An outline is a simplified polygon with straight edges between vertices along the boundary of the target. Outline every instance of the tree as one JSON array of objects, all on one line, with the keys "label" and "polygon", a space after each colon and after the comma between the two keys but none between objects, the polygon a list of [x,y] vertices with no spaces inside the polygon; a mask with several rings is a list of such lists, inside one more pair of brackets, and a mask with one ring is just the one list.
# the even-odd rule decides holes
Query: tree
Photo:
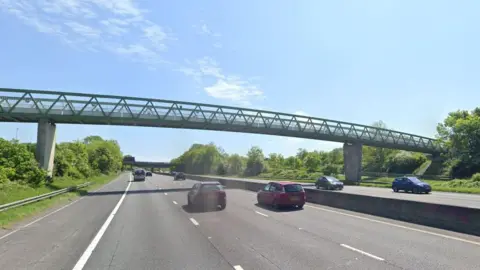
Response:
[{"label": "tree", "polygon": [[[122,164],[123,160],[123,155],[117,142],[113,140],[104,140],[100,137],[96,136],[91,136],[84,139],[84,141],[87,147],[88,157],[89,163],[93,171],[106,174],[110,173],[115,172],[121,169]],[[90,137],[94,137],[93,139]]]},{"label": "tree", "polygon": [[34,186],[41,184],[46,178],[46,172],[38,168],[38,164],[33,153],[28,149],[26,145],[8,141],[0,138],[0,168],[3,168],[1,174],[2,181],[8,180],[28,184]]},{"label": "tree", "polygon": [[318,153],[312,152],[307,153],[304,159],[304,164],[308,172],[314,172],[318,170],[320,166],[321,162],[320,156]]},{"label": "tree", "polygon": [[438,137],[445,145],[449,152],[445,155],[447,168],[447,172],[454,177],[462,178],[471,176],[476,172],[480,171],[480,106],[470,112],[465,110],[460,110],[450,113],[444,121],[437,126]]},{"label": "tree", "polygon": [[[390,149],[377,147],[363,146],[363,167],[364,171],[381,172],[385,172],[388,170],[387,163],[387,158],[391,155],[396,154],[397,150]],[[378,128],[386,129],[387,127],[383,121],[373,122],[372,126]]]},{"label": "tree", "polygon": [[243,159],[240,155],[236,154],[234,154],[228,157],[228,166],[227,170],[228,174],[233,175],[237,175],[242,174],[245,168],[245,163]]},{"label": "tree", "polygon": [[247,156],[246,170],[245,173],[247,175],[254,176],[259,174],[263,171],[264,167],[264,160],[265,158],[262,150],[258,146],[254,146],[248,151]]},{"label": "tree", "polygon": [[299,148],[296,155],[297,158],[303,161],[306,157],[308,155],[308,151],[307,150],[303,148]]},{"label": "tree", "polygon": [[85,138],[84,139],[84,143],[86,144],[90,144],[94,142],[100,142],[104,141],[102,137],[98,136],[89,136]]},{"label": "tree", "polygon": [[343,149],[341,148],[336,148],[331,151],[327,153],[321,153],[323,154],[328,158],[326,159],[322,159],[323,163],[324,162],[335,164],[343,164],[344,162],[343,153]]},{"label": "tree", "polygon": [[225,159],[225,155],[212,143],[206,145],[196,144],[192,145],[190,148],[179,157],[172,160],[171,163],[178,165],[183,164],[184,166],[185,172],[195,174],[205,174],[216,173],[219,168],[219,164],[223,163]]},{"label": "tree", "polygon": [[284,163],[284,159],[283,155],[275,153],[271,153],[269,154],[268,163],[269,167],[275,170],[280,168],[283,167]]}]

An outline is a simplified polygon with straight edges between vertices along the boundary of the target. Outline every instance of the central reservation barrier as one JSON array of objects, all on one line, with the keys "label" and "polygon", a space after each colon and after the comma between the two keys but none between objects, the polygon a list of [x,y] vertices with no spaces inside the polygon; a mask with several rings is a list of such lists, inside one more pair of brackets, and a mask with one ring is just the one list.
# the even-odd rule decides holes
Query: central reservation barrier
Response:
[{"label": "central reservation barrier", "polygon": [[[307,202],[363,213],[388,218],[444,229],[468,234],[480,236],[480,209],[448,205],[429,203],[414,201],[387,198],[375,197],[371,196],[312,189],[305,189],[307,198]],[[256,192],[265,187],[266,183],[244,180],[217,178],[210,176],[203,176],[186,174],[187,179],[199,181],[217,181],[229,189],[241,189]]]}]

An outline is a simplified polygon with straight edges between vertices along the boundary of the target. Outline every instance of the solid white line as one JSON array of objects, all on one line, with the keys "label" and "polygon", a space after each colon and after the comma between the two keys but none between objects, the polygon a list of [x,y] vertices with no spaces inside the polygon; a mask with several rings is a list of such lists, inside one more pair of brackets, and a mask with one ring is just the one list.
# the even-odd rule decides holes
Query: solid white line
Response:
[{"label": "solid white line", "polygon": [[82,199],[84,198],[82,197],[58,209],[43,216],[25,225],[18,228],[7,234],[3,235],[0,239],[1,240],[7,237],[12,234],[17,232],[22,229],[26,228],[35,223],[40,221],[45,218],[58,212],[76,203]]},{"label": "solid white line", "polygon": [[[62,206],[62,207],[43,216],[31,222],[12,231],[0,237],[0,241],[1,240],[15,233],[32,225],[66,208],[80,201],[86,197],[82,197],[73,201],[66,205]],[[114,182],[116,182],[116,180],[114,180],[110,182],[94,191],[92,192],[96,192],[106,187]]]},{"label": "solid white line", "polygon": [[235,268],[233,269],[238,270],[243,270],[243,268],[239,265],[237,265],[233,267]]},{"label": "solid white line", "polygon": [[267,217],[269,216],[265,214],[257,211],[254,212],[256,213],[263,216]]},{"label": "solid white line", "polygon": [[115,207],[105,222],[97,233],[95,237],[87,248],[74,267],[73,270],[82,270],[85,265],[105,232],[113,219],[116,213],[119,209],[126,196],[129,189],[131,185],[131,181],[125,190],[125,191]]},{"label": "solid white line", "polygon": [[342,215],[359,219],[377,223],[390,226],[404,229],[408,230],[422,233],[436,236],[441,237],[452,240],[454,240],[479,246],[480,246],[480,242],[477,242],[457,237],[442,234],[428,231],[406,226],[378,220],[360,216],[355,215],[342,212],[323,208],[309,205],[305,205],[305,206],[319,210],[333,213]]},{"label": "solid white line", "polygon": [[354,251],[355,251],[364,255],[380,261],[384,261],[384,259],[374,255],[358,249],[352,247],[344,244],[341,244],[341,246],[351,250]]},{"label": "solid white line", "polygon": [[190,221],[196,226],[200,225],[199,224],[195,219],[191,218],[190,217]]},{"label": "solid white line", "polygon": [[177,202],[175,201],[172,202],[176,205],[177,205]]}]

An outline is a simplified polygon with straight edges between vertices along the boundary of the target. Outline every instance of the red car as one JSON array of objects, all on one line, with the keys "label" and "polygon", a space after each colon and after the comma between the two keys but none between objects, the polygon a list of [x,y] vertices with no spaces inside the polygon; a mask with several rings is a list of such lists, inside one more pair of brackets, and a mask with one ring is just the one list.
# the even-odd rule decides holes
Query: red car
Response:
[{"label": "red car", "polygon": [[222,185],[218,182],[210,181],[212,182],[206,182],[196,183],[189,192],[187,196],[188,206],[197,206],[197,205],[213,207],[218,208],[219,206],[221,210],[225,209],[226,205],[226,193]]},{"label": "red car", "polygon": [[306,194],[301,184],[290,182],[270,182],[263,189],[258,191],[257,196],[257,200],[259,204],[264,204],[273,206],[274,208],[278,208],[284,206],[295,206],[302,209],[306,201]]}]

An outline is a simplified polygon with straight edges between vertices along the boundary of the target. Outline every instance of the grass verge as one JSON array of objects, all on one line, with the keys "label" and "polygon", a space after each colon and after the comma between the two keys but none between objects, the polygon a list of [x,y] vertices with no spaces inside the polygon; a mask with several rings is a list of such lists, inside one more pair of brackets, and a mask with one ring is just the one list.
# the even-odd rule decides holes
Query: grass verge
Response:
[{"label": "grass verge", "polygon": [[5,186],[0,189],[0,204],[3,204],[31,197],[54,191],[60,189],[88,182],[92,182],[93,184],[77,191],[63,194],[37,202],[0,212],[0,228],[9,228],[12,224],[35,215],[46,210],[51,207],[65,204],[90,190],[96,189],[103,185],[108,183],[117,178],[120,174],[113,174],[111,175],[103,175],[85,179],[57,178],[52,185],[45,185],[37,188],[33,188],[26,186],[13,183]]}]

